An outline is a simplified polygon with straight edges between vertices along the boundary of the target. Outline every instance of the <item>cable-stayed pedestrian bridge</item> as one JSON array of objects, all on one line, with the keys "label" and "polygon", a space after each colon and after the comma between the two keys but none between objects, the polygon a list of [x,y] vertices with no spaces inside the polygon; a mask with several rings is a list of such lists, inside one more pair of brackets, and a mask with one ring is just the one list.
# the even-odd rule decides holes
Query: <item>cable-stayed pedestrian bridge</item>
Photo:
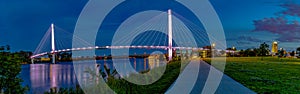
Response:
[{"label": "cable-stayed pedestrian bridge", "polygon": [[[122,36],[116,36],[119,38],[110,45],[102,45],[96,46],[86,41],[82,38],[59,27],[52,24],[48,30],[45,34],[40,43],[36,49],[31,57],[33,60],[40,57],[45,56],[51,57],[54,64],[56,59],[56,54],[63,52],[80,51],[90,50],[113,49],[156,49],[165,50],[168,56],[169,60],[171,60],[173,56],[175,50],[210,50],[201,48],[211,44],[210,40],[217,44],[223,44],[217,42],[219,41],[212,39],[208,38],[215,38],[208,33],[207,33],[201,24],[197,24],[190,19],[188,19],[183,16],[169,10],[167,12],[163,12],[147,17],[143,17],[146,15],[138,16],[134,19],[128,18],[120,28],[122,32]],[[71,45],[84,45],[79,47],[74,47]],[[130,45],[122,45],[122,44],[130,42]],[[141,34],[139,32],[141,31],[148,31]],[[71,44],[75,39],[76,43]],[[132,37],[135,37],[135,39],[131,40]]]}]

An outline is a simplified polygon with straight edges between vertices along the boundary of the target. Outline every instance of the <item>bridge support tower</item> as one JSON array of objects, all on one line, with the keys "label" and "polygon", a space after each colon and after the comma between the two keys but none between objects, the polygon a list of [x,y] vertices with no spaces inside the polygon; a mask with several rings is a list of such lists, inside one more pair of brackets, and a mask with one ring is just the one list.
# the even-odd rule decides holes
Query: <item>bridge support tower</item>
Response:
[{"label": "bridge support tower", "polygon": [[52,53],[52,63],[55,64],[56,63],[56,59],[55,56],[56,58],[55,49],[55,43],[54,30],[54,25],[52,22],[51,27],[51,39]]},{"label": "bridge support tower", "polygon": [[172,59],[173,50],[172,45],[172,40],[173,42],[172,37],[172,30],[173,32],[172,27],[172,11],[170,8],[168,11],[168,39],[169,37],[168,42],[169,46],[168,47],[168,57],[170,62]]}]

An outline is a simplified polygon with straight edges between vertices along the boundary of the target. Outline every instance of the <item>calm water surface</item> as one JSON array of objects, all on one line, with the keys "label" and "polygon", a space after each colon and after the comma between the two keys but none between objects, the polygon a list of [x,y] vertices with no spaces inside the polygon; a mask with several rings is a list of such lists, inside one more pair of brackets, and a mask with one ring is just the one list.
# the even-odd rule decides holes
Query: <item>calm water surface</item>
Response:
[{"label": "calm water surface", "polygon": [[[50,90],[50,88],[55,88],[53,87],[60,88],[74,88],[78,84],[74,69],[73,64],[72,62],[63,62],[65,63],[51,64],[47,63],[41,64],[30,64],[22,65],[22,70],[20,76],[25,81],[21,84],[24,86],[29,86],[30,90],[28,93],[40,94]],[[148,59],[130,59],[132,67],[139,71],[147,70],[149,67]],[[103,69],[103,65],[106,64],[112,69],[114,69],[113,66],[112,60],[99,60],[98,59],[97,64],[101,65],[102,70]]]}]

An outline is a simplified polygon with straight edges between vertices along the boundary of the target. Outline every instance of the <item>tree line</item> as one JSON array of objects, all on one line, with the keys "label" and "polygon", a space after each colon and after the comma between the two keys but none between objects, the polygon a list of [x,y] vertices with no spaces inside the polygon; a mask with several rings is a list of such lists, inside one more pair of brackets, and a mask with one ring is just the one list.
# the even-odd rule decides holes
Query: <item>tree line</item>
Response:
[{"label": "tree line", "polygon": [[18,76],[21,71],[21,63],[22,63],[28,59],[25,58],[29,58],[26,56],[30,56],[30,54],[24,55],[27,52],[21,52],[11,53],[10,50],[10,46],[8,45],[4,46],[0,46],[0,94],[4,94],[2,93],[9,94],[23,94],[27,92],[29,88],[28,87],[24,87],[21,85],[22,79]]},{"label": "tree line", "polygon": [[261,45],[257,48],[249,49],[251,48],[249,48],[245,50],[240,50],[239,55],[243,57],[252,56],[268,56],[270,54],[269,45],[264,42],[265,43],[259,44]]},{"label": "tree line", "polygon": [[[259,44],[261,45],[257,48],[253,48],[251,49],[249,48],[245,50],[241,50],[237,53],[235,54],[229,53],[229,56],[237,56],[244,57],[259,56],[270,56],[271,54],[270,48],[269,48],[270,46],[264,42],[265,43]],[[287,56],[287,52],[283,49],[279,49],[278,52],[277,54],[276,52],[276,56],[281,57],[285,57]],[[300,48],[299,46],[296,50],[296,51],[289,52],[291,53],[289,55],[293,57],[294,55],[295,57],[297,53],[298,55],[297,57],[300,57],[299,54],[300,54]],[[228,48],[227,49],[227,50],[231,50],[236,51],[236,49]]]}]

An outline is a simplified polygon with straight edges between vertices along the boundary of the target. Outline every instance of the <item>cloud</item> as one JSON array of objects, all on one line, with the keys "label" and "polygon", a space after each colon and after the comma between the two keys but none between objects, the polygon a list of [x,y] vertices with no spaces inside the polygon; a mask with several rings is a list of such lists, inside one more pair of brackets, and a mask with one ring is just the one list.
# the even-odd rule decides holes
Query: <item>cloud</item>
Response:
[{"label": "cloud", "polygon": [[253,42],[260,42],[264,41],[250,36],[241,36],[237,39],[242,40]]},{"label": "cloud", "polygon": [[291,16],[300,17],[300,5],[296,4],[285,4],[279,5],[287,10],[277,13],[281,16],[275,17],[265,18],[261,20],[255,20],[254,23],[255,28],[254,32],[268,32],[279,35],[279,38],[276,40],[283,42],[296,42],[300,40],[300,36],[299,38],[300,32],[300,26],[299,21],[296,20],[292,21],[288,19],[288,16]]},{"label": "cloud", "polygon": [[227,41],[237,41],[238,43],[245,44],[252,42],[263,42],[265,41],[251,36],[240,36],[236,38],[228,38]]},{"label": "cloud", "polygon": [[237,44],[240,45],[247,45],[251,44],[251,42],[239,41],[237,41]]},{"label": "cloud", "polygon": [[300,29],[299,26],[300,28],[299,22],[295,21],[291,23],[289,23],[289,22],[286,18],[280,17],[275,18],[271,17],[273,18],[265,18],[261,20],[256,20],[255,19],[254,24],[256,28],[254,31],[267,31],[272,33],[281,34],[285,32],[295,32]]},{"label": "cloud", "polygon": [[281,36],[276,40],[283,42],[299,42],[300,40],[300,32],[284,32],[286,33],[282,33]]},{"label": "cloud", "polygon": [[300,10],[300,5],[299,4],[291,3],[288,3],[280,5],[282,7],[286,9],[287,10],[285,10],[279,13],[286,15],[295,16],[296,16],[300,17],[300,12],[299,8]]}]

